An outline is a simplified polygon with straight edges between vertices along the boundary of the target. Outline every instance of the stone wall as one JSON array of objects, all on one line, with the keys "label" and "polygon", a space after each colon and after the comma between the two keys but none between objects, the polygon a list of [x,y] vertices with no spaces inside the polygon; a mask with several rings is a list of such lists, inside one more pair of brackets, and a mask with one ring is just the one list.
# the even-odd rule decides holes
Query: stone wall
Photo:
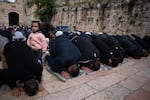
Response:
[{"label": "stone wall", "polygon": [[150,33],[150,1],[148,0],[58,0],[57,3],[58,4],[57,13],[54,17],[52,23],[57,26],[58,25],[67,25],[71,26],[71,29],[74,30],[90,31],[97,32],[102,31],[106,32],[110,34],[137,34],[140,36],[142,36],[146,34],[149,35]]},{"label": "stone wall", "polygon": [[22,25],[30,25],[32,20],[35,19],[34,12],[33,14],[34,10],[33,8],[28,8],[26,5],[26,0],[18,0],[14,3],[12,3],[0,2],[0,25],[3,24],[7,26],[9,25],[9,15],[7,15],[11,12],[15,12],[19,14],[19,24]]}]

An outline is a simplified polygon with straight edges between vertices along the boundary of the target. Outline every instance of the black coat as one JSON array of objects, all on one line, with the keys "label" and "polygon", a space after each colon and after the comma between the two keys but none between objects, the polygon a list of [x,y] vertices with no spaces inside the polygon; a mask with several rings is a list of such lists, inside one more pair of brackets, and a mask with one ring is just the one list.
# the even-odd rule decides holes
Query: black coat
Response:
[{"label": "black coat", "polygon": [[47,56],[46,58],[53,71],[60,73],[60,72],[65,70],[69,67],[68,66],[75,64],[78,64],[80,60],[81,56],[81,54],[78,48],[72,43],[70,39],[69,39],[65,36],[61,36],[57,38],[52,42],[51,47],[51,56]]},{"label": "black coat", "polygon": [[123,59],[123,48],[120,46],[119,41],[112,36],[108,35],[106,33],[98,35],[101,39],[102,40],[110,47],[113,53],[113,56],[117,57],[123,60],[122,57]]},{"label": "black coat", "polygon": [[77,37],[72,40],[72,41],[79,49],[81,53],[82,57],[81,58],[81,62],[82,60],[84,64],[84,60],[86,63],[87,61],[91,61],[95,59],[100,58],[100,54],[98,49],[92,44],[91,39],[88,38],[83,36],[77,36]]},{"label": "black coat", "polygon": [[139,45],[145,49],[150,52],[150,44],[149,44],[143,40],[139,37],[135,35],[131,35],[136,39],[134,39]]},{"label": "black coat", "polygon": [[116,37],[118,40],[120,45],[123,47],[124,51],[125,54],[132,57],[139,58],[144,56],[146,52],[145,49],[144,49],[135,41],[131,38],[129,36],[125,35],[126,36],[116,36]]},{"label": "black coat", "polygon": [[145,36],[144,35],[143,40],[150,45],[150,37],[149,36]]},{"label": "black coat", "polygon": [[112,55],[110,54],[113,52],[109,46],[98,36],[94,35],[90,36],[92,37],[92,43],[96,46],[100,53],[101,54],[100,57],[101,62],[106,63],[107,63],[109,59],[110,59]]},{"label": "black coat", "polygon": [[16,86],[15,82],[19,80],[23,81],[23,82],[31,78],[34,78],[40,81],[38,82],[41,82],[41,79],[43,68],[38,62],[36,58],[36,57],[31,49],[27,45],[22,42],[11,42],[7,44],[4,49],[4,55],[6,58],[7,63],[8,65],[8,69],[4,70],[1,72],[0,73],[0,79],[4,80],[7,84],[8,83],[11,88],[15,87]]}]

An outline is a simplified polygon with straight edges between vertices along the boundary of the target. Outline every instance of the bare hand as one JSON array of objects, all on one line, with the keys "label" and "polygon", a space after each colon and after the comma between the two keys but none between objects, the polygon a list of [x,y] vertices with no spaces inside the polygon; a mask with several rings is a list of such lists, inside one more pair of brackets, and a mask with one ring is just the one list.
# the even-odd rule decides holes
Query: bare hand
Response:
[{"label": "bare hand", "polygon": [[68,72],[62,71],[61,74],[62,77],[66,78],[70,78],[70,74]]},{"label": "bare hand", "polygon": [[16,88],[13,88],[12,92],[12,96],[18,97],[21,96],[21,92],[22,88],[18,87],[14,87]]},{"label": "bare hand", "polygon": [[38,86],[38,90],[41,92],[45,89],[41,83],[40,84],[38,80],[37,79]]},{"label": "bare hand", "polygon": [[82,66],[81,69],[82,70],[85,72],[89,72],[90,70],[88,67]]},{"label": "bare hand", "polygon": [[110,58],[108,61],[108,65],[111,66],[112,66],[112,60]]},{"label": "bare hand", "polygon": [[43,85],[39,83],[38,86],[39,91],[42,92],[44,89]]}]

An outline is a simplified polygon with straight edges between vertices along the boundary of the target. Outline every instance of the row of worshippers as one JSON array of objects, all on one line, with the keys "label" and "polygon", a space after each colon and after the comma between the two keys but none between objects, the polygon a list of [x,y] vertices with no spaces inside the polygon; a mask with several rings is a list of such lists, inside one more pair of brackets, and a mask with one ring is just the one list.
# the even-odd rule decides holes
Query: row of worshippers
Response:
[{"label": "row of worshippers", "polygon": [[150,49],[150,37],[148,36],[141,38],[135,35],[130,36],[126,35],[121,35],[123,36],[118,35],[112,36],[104,32],[100,32],[96,34],[88,32],[67,32],[57,31],[55,34],[51,35],[54,38],[50,38],[49,45],[47,45],[46,40],[44,36],[40,31],[40,24],[36,21],[32,21],[32,33],[28,37],[26,42],[21,42],[26,40],[20,32],[14,32],[13,42],[8,42],[6,38],[3,36],[0,37],[0,43],[3,43],[1,49],[1,55],[2,62],[5,62],[4,69],[0,70],[0,85],[5,83],[13,89],[12,94],[14,96],[19,96],[23,87],[25,91],[29,96],[36,95],[38,91],[42,91],[44,89],[41,83],[42,73],[43,69],[42,64],[43,63],[42,56],[46,51],[49,46],[49,53],[45,58],[50,66],[52,71],[59,73],[62,77],[67,78],[72,77],[76,77],[79,75],[80,69],[86,72],[90,70],[96,71],[100,69],[101,63],[106,64],[110,66],[115,67],[124,60],[125,57],[132,57],[137,59],[148,56]]},{"label": "row of worshippers", "polygon": [[[137,59],[148,56],[148,55],[150,51],[150,46],[149,42],[144,40],[145,38],[150,37],[146,36],[143,40],[135,35],[132,35],[132,38],[130,36],[126,35],[118,36],[120,35],[112,36],[111,36],[106,33],[102,32],[95,34],[93,34],[89,32],[81,32],[71,33],[59,31],[58,30],[55,34],[56,37],[50,43],[49,49],[50,55],[51,56],[46,56],[46,60],[47,60],[49,65],[54,72],[60,73],[63,77],[67,78],[71,76],[71,77],[75,77],[78,76],[79,72],[80,69],[84,71],[88,71],[91,70],[96,71],[100,69],[101,65],[101,63],[114,67],[118,66],[119,63],[122,63],[125,57],[132,57]],[[135,39],[133,39],[134,36]]]}]

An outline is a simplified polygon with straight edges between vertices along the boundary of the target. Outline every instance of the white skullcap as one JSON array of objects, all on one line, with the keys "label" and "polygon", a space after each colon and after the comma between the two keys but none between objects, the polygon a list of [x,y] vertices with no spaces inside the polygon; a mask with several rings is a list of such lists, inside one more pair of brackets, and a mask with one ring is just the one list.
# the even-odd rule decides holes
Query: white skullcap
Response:
[{"label": "white skullcap", "polygon": [[56,37],[58,37],[64,34],[63,33],[62,31],[57,31],[55,34]]},{"label": "white skullcap", "polygon": [[85,32],[85,34],[90,35],[91,35],[91,32]]},{"label": "white skullcap", "polygon": [[24,35],[23,37],[23,33],[19,31],[17,31],[14,33],[13,40],[14,41],[17,39],[22,39],[23,42],[24,40],[25,42],[26,38]]},{"label": "white skullcap", "polygon": [[76,32],[76,34],[81,35],[81,32]]},{"label": "white skullcap", "polygon": [[102,32],[98,32],[98,34],[105,34]]}]

